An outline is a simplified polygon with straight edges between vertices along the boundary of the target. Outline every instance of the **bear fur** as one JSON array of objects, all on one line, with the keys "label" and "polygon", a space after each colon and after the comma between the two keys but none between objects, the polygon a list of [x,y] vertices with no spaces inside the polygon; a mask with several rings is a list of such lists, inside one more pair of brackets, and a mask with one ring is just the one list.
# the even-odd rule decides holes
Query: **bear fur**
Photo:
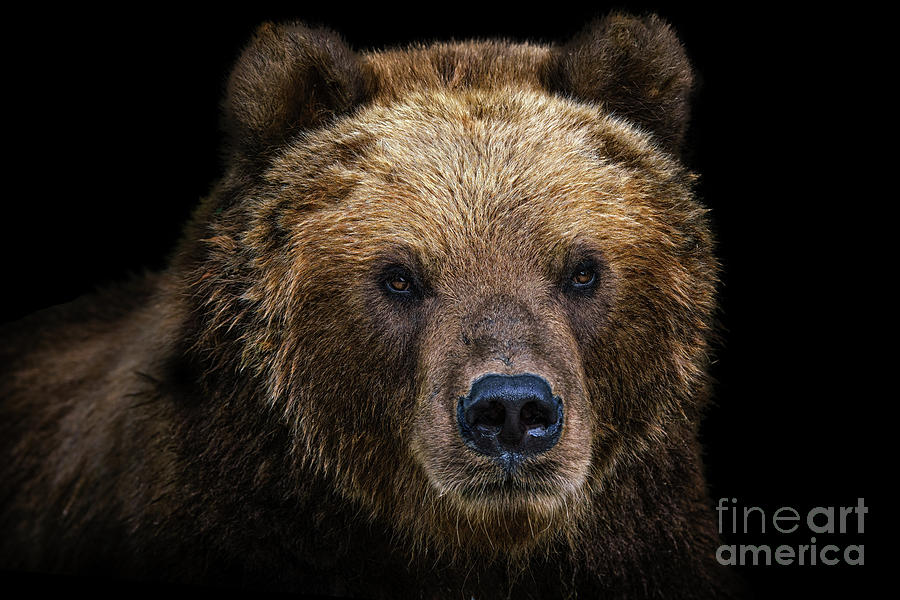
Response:
[{"label": "bear fur", "polygon": [[[232,71],[223,108],[227,167],[225,175],[195,212],[167,269],[11,324],[3,332],[0,416],[0,569],[85,574],[371,598],[722,598],[737,594],[731,575],[715,562],[717,535],[704,480],[697,429],[706,401],[718,269],[705,209],[692,196],[693,175],[678,161],[688,120],[692,71],[679,40],[660,18],[611,14],[561,46],[471,40],[357,54],[332,32],[298,24],[262,25]],[[562,433],[554,447],[508,468],[462,443],[456,410],[478,376],[533,373],[547,380],[566,409]]]}]

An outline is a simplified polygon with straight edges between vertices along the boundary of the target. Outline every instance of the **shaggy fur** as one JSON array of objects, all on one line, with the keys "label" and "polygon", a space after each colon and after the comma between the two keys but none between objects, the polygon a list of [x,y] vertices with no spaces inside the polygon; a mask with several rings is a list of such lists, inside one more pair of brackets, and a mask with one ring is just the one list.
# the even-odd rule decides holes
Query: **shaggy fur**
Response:
[{"label": "shaggy fur", "polygon": [[[714,560],[715,530],[702,473],[696,427],[707,395],[706,375],[717,272],[705,210],[692,198],[692,176],[677,161],[687,119],[691,71],[678,40],[660,19],[611,15],[559,48],[487,40],[356,54],[332,33],[299,25],[263,25],[234,68],[224,106],[229,162],[227,174],[196,212],[167,271],[32,317],[5,331],[0,419],[0,567],[261,587],[379,598],[729,597],[731,582]],[[484,373],[539,373],[565,403],[565,425],[558,443],[509,474],[462,443],[456,421],[456,402]],[[585,290],[571,285],[572,273],[588,267],[597,279]],[[409,294],[393,294],[384,283],[400,276],[410,282]]]}]

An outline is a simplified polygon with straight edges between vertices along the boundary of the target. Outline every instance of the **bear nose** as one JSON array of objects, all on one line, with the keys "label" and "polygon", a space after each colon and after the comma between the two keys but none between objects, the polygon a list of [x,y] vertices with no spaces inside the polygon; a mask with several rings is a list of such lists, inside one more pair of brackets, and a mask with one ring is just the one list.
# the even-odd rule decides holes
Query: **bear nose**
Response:
[{"label": "bear nose", "polygon": [[531,374],[509,375],[490,374],[478,378],[472,385],[469,395],[459,399],[457,415],[461,436],[467,445],[481,454],[502,459],[509,463],[525,457],[547,451],[555,445],[559,438],[563,420],[563,405],[561,399],[552,394],[550,384],[541,377]]}]

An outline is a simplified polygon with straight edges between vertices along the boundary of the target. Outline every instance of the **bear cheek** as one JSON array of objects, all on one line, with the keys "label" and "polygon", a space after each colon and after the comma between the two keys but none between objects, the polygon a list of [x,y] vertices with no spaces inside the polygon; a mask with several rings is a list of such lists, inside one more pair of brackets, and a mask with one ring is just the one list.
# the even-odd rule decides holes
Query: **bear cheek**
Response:
[{"label": "bear cheek", "polygon": [[[458,433],[455,420],[445,402],[441,402],[433,398],[419,403],[416,410],[411,445],[413,456],[422,467],[431,485],[442,495],[465,484],[474,473],[477,465],[473,463]],[[475,459],[474,463],[483,463],[482,467],[489,467],[486,461],[479,461]]]}]

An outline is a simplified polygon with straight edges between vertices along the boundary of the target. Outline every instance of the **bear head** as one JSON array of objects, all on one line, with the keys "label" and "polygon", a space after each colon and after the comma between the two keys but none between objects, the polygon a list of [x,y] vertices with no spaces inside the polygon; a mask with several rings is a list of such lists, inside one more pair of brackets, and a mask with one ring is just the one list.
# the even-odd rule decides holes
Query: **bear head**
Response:
[{"label": "bear head", "polygon": [[197,244],[180,258],[192,301],[192,352],[206,365],[211,387],[222,372],[239,373],[243,389],[253,389],[261,410],[273,411],[289,430],[296,472],[325,482],[369,517],[385,521],[414,547],[515,555],[562,538],[576,540],[598,520],[598,495],[614,495],[623,477],[675,432],[694,432],[704,396],[717,271],[705,210],[693,197],[694,176],[679,163],[693,74],[681,45],[663,21],[615,14],[593,23],[567,44],[547,46],[488,41],[438,44],[360,54],[331,32],[298,24],[263,26],[243,53],[229,80],[223,118],[228,138],[226,175],[194,221]]}]

